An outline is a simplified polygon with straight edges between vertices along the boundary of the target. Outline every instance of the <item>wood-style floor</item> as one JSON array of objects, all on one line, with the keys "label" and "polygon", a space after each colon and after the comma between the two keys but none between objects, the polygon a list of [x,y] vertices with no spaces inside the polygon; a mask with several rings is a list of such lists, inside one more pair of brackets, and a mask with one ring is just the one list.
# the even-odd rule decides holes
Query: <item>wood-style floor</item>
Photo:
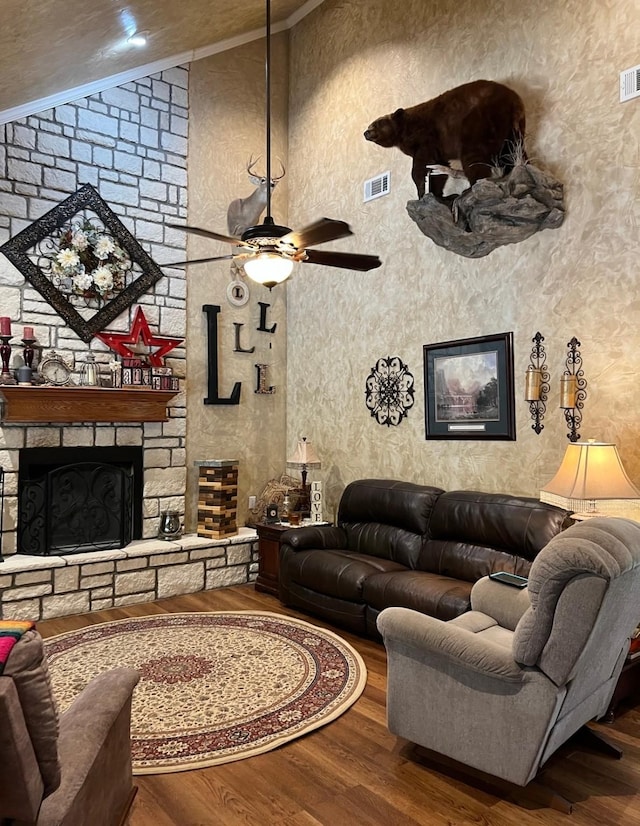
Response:
[{"label": "wood-style floor", "polygon": [[[412,826],[416,824],[451,826],[531,826],[543,824],[565,824],[569,826],[640,826],[640,708],[622,707],[614,724],[599,726],[611,741],[625,750],[621,761],[583,750],[568,751],[545,772],[545,782],[576,803],[571,816],[534,804],[517,805],[481,787],[413,759],[409,745],[389,733],[385,724],[386,659],[383,645],[333,628],[360,652],[368,669],[368,683],[362,696],[346,713],[330,724],[264,755],[208,769],[135,778],[139,787],[129,826],[351,826]],[[325,627],[331,626],[283,607],[276,598],[256,592],[251,584],[38,623],[38,628],[45,637],[99,622],[154,613],[233,610],[264,610],[302,617]]]}]

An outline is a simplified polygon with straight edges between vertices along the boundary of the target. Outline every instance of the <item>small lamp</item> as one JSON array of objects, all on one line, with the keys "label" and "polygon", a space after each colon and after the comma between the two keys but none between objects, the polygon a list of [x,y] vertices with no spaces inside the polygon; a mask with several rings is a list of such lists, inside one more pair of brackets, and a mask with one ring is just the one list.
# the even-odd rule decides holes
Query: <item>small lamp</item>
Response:
[{"label": "small lamp", "polygon": [[[588,440],[587,442],[576,442],[567,446],[563,460],[555,476],[540,490],[540,500],[572,511],[575,518],[579,520],[594,516],[623,515],[631,503],[637,508],[640,503],[640,491],[631,481],[625,471],[615,445]],[[601,500],[609,500],[606,513],[599,509]]]},{"label": "small lamp", "polygon": [[287,465],[291,467],[298,467],[301,471],[303,498],[300,509],[304,513],[310,513],[310,505],[309,492],[307,486],[307,473],[310,468],[320,469],[321,463],[311,443],[307,441],[306,437],[302,437],[298,442],[293,456],[287,460]]}]

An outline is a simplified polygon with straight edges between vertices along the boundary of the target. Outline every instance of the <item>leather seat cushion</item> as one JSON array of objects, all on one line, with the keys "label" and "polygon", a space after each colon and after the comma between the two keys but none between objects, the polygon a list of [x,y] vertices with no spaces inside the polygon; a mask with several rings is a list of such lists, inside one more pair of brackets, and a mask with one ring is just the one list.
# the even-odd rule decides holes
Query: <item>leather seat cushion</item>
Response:
[{"label": "leather seat cushion", "polygon": [[470,598],[472,583],[462,581],[427,572],[408,571],[381,573],[367,578],[364,584],[363,597],[367,604],[378,610],[393,606],[409,608],[445,621],[449,620],[470,609]]},{"label": "leather seat cushion", "polygon": [[363,603],[363,585],[370,576],[385,572],[403,572],[408,570],[403,566],[390,560],[336,550],[309,550],[297,552],[289,557],[287,576],[289,582],[301,585],[315,592],[346,600],[354,600]]}]

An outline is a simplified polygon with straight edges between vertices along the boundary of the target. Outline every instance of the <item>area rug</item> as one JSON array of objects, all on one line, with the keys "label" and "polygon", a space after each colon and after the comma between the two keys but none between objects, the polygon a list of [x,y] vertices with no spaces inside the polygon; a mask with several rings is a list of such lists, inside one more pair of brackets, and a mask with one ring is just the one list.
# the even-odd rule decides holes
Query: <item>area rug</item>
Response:
[{"label": "area rug", "polygon": [[359,653],[337,635],[301,620],[271,613],[247,611],[152,615],[98,624],[44,640],[54,692],[62,713],[94,675],[119,665],[136,668],[142,676],[132,699],[132,753],[135,775],[189,770],[247,758],[275,748],[334,720],[355,702],[365,687],[367,672]]}]

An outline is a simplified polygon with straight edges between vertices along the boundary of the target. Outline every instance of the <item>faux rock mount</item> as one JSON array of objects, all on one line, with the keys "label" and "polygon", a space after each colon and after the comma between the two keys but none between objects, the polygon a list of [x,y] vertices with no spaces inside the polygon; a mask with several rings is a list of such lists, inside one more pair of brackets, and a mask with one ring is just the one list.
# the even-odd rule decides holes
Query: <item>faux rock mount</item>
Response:
[{"label": "faux rock mount", "polygon": [[527,163],[518,165],[504,177],[492,179],[483,178],[459,195],[452,208],[432,194],[426,194],[420,199],[407,202],[408,214],[424,234],[440,246],[465,257],[476,258],[485,256],[500,246],[520,242],[541,230],[558,228],[564,220],[563,185],[548,174]]}]

